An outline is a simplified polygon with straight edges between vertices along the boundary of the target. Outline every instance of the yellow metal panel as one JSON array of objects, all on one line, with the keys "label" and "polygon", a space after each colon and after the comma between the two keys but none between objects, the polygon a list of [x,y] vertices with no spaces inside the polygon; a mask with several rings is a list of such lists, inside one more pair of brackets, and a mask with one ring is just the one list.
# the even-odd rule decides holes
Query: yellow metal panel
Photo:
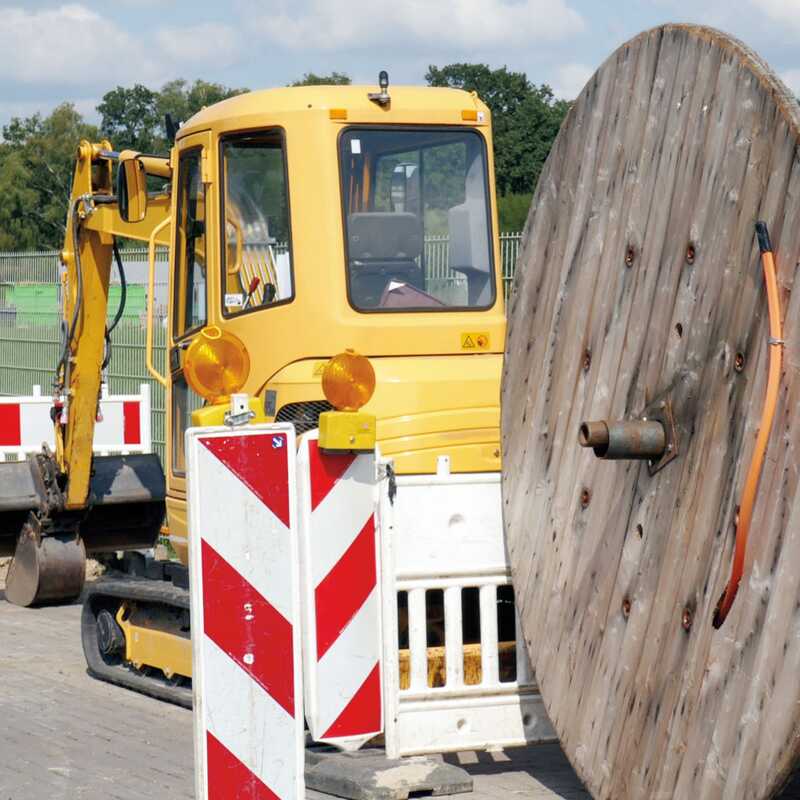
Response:
[{"label": "yellow metal panel", "polygon": [[320,415],[319,422],[319,448],[325,451],[340,452],[370,452],[374,450],[376,439],[376,421],[374,415],[358,411],[328,411]]},{"label": "yellow metal panel", "polygon": [[192,677],[192,658],[191,641],[188,632],[181,631],[164,619],[159,619],[157,610],[138,610],[134,604],[122,603],[115,618],[125,634],[126,649],[124,658],[138,669],[147,666],[161,669],[169,679],[174,675]]},{"label": "yellow metal panel", "polygon": [[[377,439],[382,452],[395,458],[397,471],[406,474],[435,472],[437,455],[451,455],[451,470],[470,472],[498,470],[500,466],[499,441],[499,390],[502,356],[498,354],[476,355],[373,358],[371,362],[376,372],[376,392],[363,409],[377,418]],[[320,383],[321,369],[326,362],[320,358],[290,363],[261,389],[276,392],[276,411],[290,403],[324,400]]]}]

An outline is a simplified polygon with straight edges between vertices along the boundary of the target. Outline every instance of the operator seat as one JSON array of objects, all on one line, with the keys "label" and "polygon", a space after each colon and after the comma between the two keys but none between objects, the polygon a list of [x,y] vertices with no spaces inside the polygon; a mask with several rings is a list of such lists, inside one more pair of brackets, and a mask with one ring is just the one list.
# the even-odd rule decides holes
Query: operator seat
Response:
[{"label": "operator seat", "polygon": [[405,283],[424,290],[424,280],[420,260],[423,244],[422,230],[418,216],[407,212],[356,212],[348,216],[348,249],[351,301],[356,308],[378,308],[386,287],[392,281]]}]

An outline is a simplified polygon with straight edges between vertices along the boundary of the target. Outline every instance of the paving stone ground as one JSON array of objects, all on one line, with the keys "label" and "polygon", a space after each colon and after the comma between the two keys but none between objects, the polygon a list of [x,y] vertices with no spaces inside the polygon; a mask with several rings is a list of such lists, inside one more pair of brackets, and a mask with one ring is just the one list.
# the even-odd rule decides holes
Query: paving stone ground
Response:
[{"label": "paving stone ground", "polygon": [[[192,712],[94,680],[86,674],[79,638],[80,604],[26,611],[6,603],[0,589],[0,800],[192,800],[193,794]],[[507,798],[590,800],[556,743],[496,753],[462,753],[446,757],[448,761],[465,767],[474,777],[474,794],[461,796],[468,800],[499,800]],[[781,800],[800,800],[800,780],[781,795]],[[309,792],[309,800],[321,800],[327,796]]]}]

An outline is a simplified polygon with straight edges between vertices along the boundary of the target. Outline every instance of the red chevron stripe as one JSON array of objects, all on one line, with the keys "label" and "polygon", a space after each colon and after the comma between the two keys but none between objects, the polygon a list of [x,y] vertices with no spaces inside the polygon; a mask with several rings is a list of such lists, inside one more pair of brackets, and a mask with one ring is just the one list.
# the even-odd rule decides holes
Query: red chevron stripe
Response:
[{"label": "red chevron stripe", "polygon": [[309,440],[309,453],[311,484],[311,503],[312,511],[316,509],[320,502],[324,499],[354,461],[357,456],[349,454],[328,455],[321,452],[317,440]]},{"label": "red chevron stripe", "polygon": [[243,763],[209,732],[207,732],[207,783],[209,800],[281,800],[278,796],[271,790]]},{"label": "red chevron stripe", "polygon": [[20,404],[3,404],[0,404],[0,446],[21,446],[21,440]]},{"label": "red chevron stripe", "polygon": [[289,510],[289,483],[286,479],[288,468],[287,438],[285,434],[268,434],[207,438],[198,440],[231,471],[288,527],[290,523]]},{"label": "red chevron stripe", "polygon": [[329,573],[319,584],[315,591],[316,624],[317,630],[317,659],[322,658],[363,604],[376,584],[376,567],[374,521],[371,515],[359,534]]},{"label": "red chevron stripe", "polygon": [[123,418],[124,426],[123,440],[125,444],[141,444],[140,407],[139,401],[123,401]]},{"label": "red chevron stripe", "polygon": [[379,731],[381,727],[381,693],[379,664],[376,663],[369,675],[336,720],[324,734],[322,738],[327,738],[351,736]]},{"label": "red chevron stripe", "polygon": [[284,708],[289,715],[294,716],[293,626],[244,578],[203,539],[201,543],[202,557],[204,619],[204,632],[246,672],[265,689],[272,698]]}]

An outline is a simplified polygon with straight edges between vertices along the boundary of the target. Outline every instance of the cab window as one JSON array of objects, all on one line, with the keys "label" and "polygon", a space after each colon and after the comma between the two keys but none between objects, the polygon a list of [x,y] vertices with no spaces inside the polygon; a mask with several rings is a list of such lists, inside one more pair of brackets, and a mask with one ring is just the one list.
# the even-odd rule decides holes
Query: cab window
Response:
[{"label": "cab window", "polygon": [[495,284],[491,238],[486,149],[483,138],[473,130],[406,128],[350,128],[340,137],[340,157],[346,238],[348,290],[351,304],[359,311],[485,309],[495,302]]},{"label": "cab window", "polygon": [[290,243],[289,210],[284,141],[281,131],[268,131],[228,137],[221,144],[223,228],[224,232],[223,255],[223,312],[228,316],[269,307],[292,300],[294,294]]},{"label": "cab window", "polygon": [[174,336],[179,338],[203,326],[207,320],[206,299],[206,237],[205,188],[201,178],[201,151],[197,149],[182,154],[179,164],[175,258],[176,262]]}]

